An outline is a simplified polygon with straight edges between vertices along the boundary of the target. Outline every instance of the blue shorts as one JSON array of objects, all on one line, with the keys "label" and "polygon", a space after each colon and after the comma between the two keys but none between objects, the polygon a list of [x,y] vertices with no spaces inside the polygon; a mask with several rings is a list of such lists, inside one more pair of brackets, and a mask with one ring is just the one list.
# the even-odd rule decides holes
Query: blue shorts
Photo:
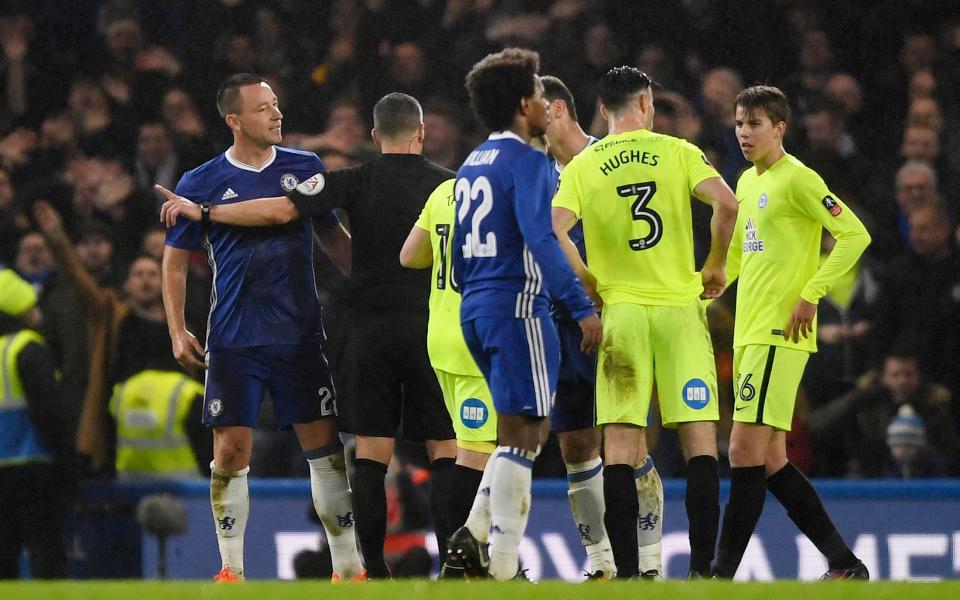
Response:
[{"label": "blue shorts", "polygon": [[255,427],[260,404],[266,391],[270,394],[279,428],[285,429],[296,423],[308,423],[320,419],[337,417],[336,392],[321,342],[316,339],[295,344],[210,350],[207,356],[208,367],[206,377],[203,422],[207,427],[236,426]]},{"label": "blue shorts", "polygon": [[554,319],[559,336],[561,358],[556,398],[551,417],[551,426],[553,431],[558,432],[574,431],[594,427],[595,417],[596,355],[582,353],[580,349],[582,334],[578,323],[569,319]]},{"label": "blue shorts", "polygon": [[556,389],[560,359],[559,340],[551,318],[479,317],[462,324],[464,337],[468,347],[489,386],[494,406],[498,414],[546,417],[550,414]]}]

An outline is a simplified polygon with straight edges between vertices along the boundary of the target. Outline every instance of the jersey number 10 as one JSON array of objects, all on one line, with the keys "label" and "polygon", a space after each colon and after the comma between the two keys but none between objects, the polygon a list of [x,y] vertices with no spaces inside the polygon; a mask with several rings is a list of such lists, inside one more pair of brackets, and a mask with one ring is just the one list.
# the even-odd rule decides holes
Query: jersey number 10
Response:
[{"label": "jersey number 10", "polygon": [[632,251],[640,251],[649,249],[656,245],[662,238],[663,223],[659,214],[648,207],[657,191],[656,182],[650,181],[619,186],[615,189],[620,197],[629,198],[637,197],[631,206],[632,217],[634,221],[644,221],[651,227],[648,236],[627,240]]},{"label": "jersey number 10", "polygon": [[436,275],[436,288],[442,290],[446,288],[448,281],[451,288],[455,291],[460,292],[453,277],[452,268],[448,271],[448,250],[452,226],[444,223],[435,225],[435,232],[440,238],[440,263]]},{"label": "jersey number 10", "polygon": [[471,183],[467,178],[458,179],[455,188],[456,200],[461,204],[458,213],[458,223],[462,225],[470,210],[472,201],[477,200],[480,196],[480,204],[475,211],[471,220],[471,230],[465,234],[465,241],[462,248],[464,258],[496,257],[497,253],[496,234],[490,230],[483,238],[480,233],[480,226],[482,222],[490,213],[493,207],[493,191],[490,182],[486,176],[480,176]]}]

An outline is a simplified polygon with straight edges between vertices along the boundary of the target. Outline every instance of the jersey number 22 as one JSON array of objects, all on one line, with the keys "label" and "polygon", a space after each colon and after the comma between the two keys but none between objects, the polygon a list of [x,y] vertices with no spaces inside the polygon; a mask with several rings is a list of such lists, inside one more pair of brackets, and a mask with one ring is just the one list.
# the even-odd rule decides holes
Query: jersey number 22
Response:
[{"label": "jersey number 22", "polygon": [[480,233],[481,222],[491,213],[493,206],[493,191],[490,182],[486,176],[480,176],[471,183],[467,178],[458,179],[455,188],[455,194],[460,206],[458,213],[458,223],[462,225],[471,208],[471,203],[479,198],[480,202],[471,219],[471,230],[465,234],[465,241],[462,248],[464,258],[496,257],[497,253],[496,233],[489,231],[484,238]]}]

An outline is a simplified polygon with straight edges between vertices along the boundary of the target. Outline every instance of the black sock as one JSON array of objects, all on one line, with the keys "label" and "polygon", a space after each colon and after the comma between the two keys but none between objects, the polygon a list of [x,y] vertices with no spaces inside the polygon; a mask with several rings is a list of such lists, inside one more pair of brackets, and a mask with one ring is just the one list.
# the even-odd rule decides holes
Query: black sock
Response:
[{"label": "black sock", "polygon": [[762,512],[766,492],[765,481],[765,467],[760,465],[751,467],[735,467],[731,469],[730,496],[724,512],[717,556],[716,574],[722,578],[732,578],[736,572],[753,531]]},{"label": "black sock", "polygon": [[384,485],[387,466],[375,460],[359,458],[355,460],[354,476],[352,483],[353,504],[356,523],[356,531],[368,576],[372,578],[390,578],[390,573],[384,559],[384,545],[386,533],[386,497]]},{"label": "black sock", "polygon": [[441,563],[446,555],[446,544],[447,540],[453,532],[452,525],[452,516],[450,510],[450,498],[453,492],[455,458],[438,458],[431,463],[430,468],[431,475],[430,498],[430,511],[438,546]]},{"label": "black sock", "polygon": [[767,487],[787,510],[788,515],[807,538],[827,557],[830,569],[845,569],[854,567],[858,560],[841,537],[809,480],[789,461],[785,466],[767,479]]},{"label": "black sock", "polygon": [[453,471],[453,483],[449,503],[450,525],[451,533],[465,524],[473,504],[483,476],[483,471],[456,464]]},{"label": "black sock", "polygon": [[691,551],[690,560],[690,569],[704,575],[708,575],[713,560],[720,520],[718,460],[708,454],[691,457],[686,466],[687,476],[687,484],[685,502],[689,528],[689,539]]},{"label": "black sock", "polygon": [[628,578],[639,574],[639,561],[637,531],[639,507],[633,466],[624,464],[605,465],[603,472],[604,480],[603,484],[606,509],[604,517],[604,522],[612,548],[618,576],[622,578]]}]

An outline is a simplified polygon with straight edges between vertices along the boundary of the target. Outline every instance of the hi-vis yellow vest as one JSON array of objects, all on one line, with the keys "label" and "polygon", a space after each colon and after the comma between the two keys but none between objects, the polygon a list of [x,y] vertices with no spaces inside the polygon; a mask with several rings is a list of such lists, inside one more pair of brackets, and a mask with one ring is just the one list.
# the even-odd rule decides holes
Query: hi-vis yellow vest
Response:
[{"label": "hi-vis yellow vest", "polygon": [[116,465],[118,476],[132,478],[199,478],[197,461],[186,434],[184,424],[196,395],[203,395],[203,386],[179,372],[145,370],[116,385],[110,403],[110,411],[117,424],[117,442]]},{"label": "hi-vis yellow vest", "polygon": [[36,332],[25,328],[15,333],[0,336],[0,467],[33,462],[50,461],[51,452],[38,436],[28,413],[25,394],[17,365],[18,358],[23,349],[32,342],[43,344],[45,340]]}]

